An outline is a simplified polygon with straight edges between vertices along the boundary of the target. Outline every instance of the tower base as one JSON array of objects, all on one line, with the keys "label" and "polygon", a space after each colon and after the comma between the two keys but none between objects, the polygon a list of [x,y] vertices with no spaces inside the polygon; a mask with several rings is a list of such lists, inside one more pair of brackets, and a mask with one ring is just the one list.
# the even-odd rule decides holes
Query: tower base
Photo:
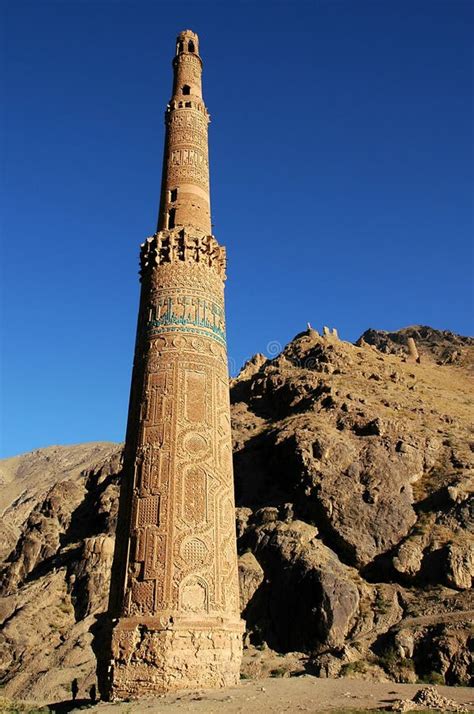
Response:
[{"label": "tower base", "polygon": [[187,689],[218,688],[236,685],[240,678],[240,668],[242,653],[242,635],[245,624],[239,619],[214,618],[208,617],[197,619],[169,618],[122,618],[116,621],[112,634],[112,655],[109,684],[109,701],[151,697],[157,694]]}]

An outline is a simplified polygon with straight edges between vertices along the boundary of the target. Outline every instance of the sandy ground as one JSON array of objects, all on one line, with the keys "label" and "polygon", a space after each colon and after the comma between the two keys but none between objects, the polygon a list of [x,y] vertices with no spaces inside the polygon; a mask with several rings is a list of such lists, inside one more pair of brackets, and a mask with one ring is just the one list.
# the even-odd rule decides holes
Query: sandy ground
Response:
[{"label": "sandy ground", "polygon": [[[243,680],[238,687],[215,691],[198,691],[161,696],[153,700],[115,704],[102,703],[87,709],[87,713],[107,714],[160,713],[189,712],[203,714],[241,714],[266,713],[279,714],[290,712],[310,712],[314,714],[338,710],[345,711],[370,710],[387,707],[397,699],[411,699],[416,692],[425,685],[415,684],[374,683],[353,679],[321,679],[308,675],[295,678],[277,678],[258,680]],[[474,711],[474,690],[469,688],[440,686],[435,689],[444,696],[461,704],[470,711]],[[56,708],[57,712],[72,711],[77,712],[80,708],[72,709],[63,705]]]}]

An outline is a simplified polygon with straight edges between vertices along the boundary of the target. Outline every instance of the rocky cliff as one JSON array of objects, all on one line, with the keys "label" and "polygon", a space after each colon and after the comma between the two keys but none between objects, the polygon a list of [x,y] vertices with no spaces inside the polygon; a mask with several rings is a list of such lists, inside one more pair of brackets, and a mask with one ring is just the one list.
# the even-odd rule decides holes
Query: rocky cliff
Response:
[{"label": "rocky cliff", "polygon": [[[254,356],[231,384],[241,605],[247,624],[244,676],[272,673],[276,676],[304,669],[322,675],[467,684],[470,678],[474,605],[471,588],[474,573],[472,411],[470,372],[474,363],[474,340],[418,326],[393,334],[368,330],[355,345],[309,330],[296,336],[275,359]],[[5,558],[1,581],[0,620],[0,667],[7,696],[50,701],[67,698],[72,680],[78,678],[81,697],[95,681],[95,655],[101,647],[101,614],[105,609],[113,545],[121,460],[121,445],[95,444],[72,447],[52,447],[0,462],[0,477],[4,483],[2,532]],[[411,358],[405,344],[408,336],[415,337],[421,361]]]}]

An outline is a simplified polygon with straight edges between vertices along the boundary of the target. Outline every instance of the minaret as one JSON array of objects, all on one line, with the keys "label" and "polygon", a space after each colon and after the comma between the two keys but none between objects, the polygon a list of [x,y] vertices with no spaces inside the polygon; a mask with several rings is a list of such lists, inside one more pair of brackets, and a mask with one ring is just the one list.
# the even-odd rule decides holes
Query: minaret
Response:
[{"label": "minaret", "polygon": [[113,622],[110,669],[106,686],[110,699],[137,698],[171,690],[235,685],[239,679],[242,628],[239,609],[229,398],[224,309],[225,251],[211,234],[208,150],[208,113],[203,101],[201,86],[202,63],[197,35],[187,29],[178,36],[173,66],[174,73],[173,94],[165,113],[166,132],[158,231],[141,245],[141,293],[109,609]]}]

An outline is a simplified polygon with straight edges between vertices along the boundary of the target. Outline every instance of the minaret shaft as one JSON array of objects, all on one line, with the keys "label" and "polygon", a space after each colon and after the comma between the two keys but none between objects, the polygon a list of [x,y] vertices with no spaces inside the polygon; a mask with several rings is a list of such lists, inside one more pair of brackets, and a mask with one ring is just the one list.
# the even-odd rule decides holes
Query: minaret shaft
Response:
[{"label": "minaret shaft", "polygon": [[158,223],[158,230],[172,229],[179,226],[191,226],[202,230],[207,234],[211,233],[208,146],[208,130],[209,116],[202,98],[202,61],[198,54],[197,37],[186,37],[177,43],[177,53],[173,61],[174,78],[173,83],[173,94],[165,115],[166,130],[161,199]]},{"label": "minaret shaft", "polygon": [[208,115],[201,96],[201,60],[198,54],[198,37],[187,30],[178,37],[174,69],[173,97],[166,112],[166,139],[158,232],[141,246],[141,294],[109,610],[114,620],[108,694],[112,699],[135,698],[175,689],[234,685],[239,679],[242,625],[239,609],[228,380],[224,308],[225,251],[210,233],[207,133]]}]

